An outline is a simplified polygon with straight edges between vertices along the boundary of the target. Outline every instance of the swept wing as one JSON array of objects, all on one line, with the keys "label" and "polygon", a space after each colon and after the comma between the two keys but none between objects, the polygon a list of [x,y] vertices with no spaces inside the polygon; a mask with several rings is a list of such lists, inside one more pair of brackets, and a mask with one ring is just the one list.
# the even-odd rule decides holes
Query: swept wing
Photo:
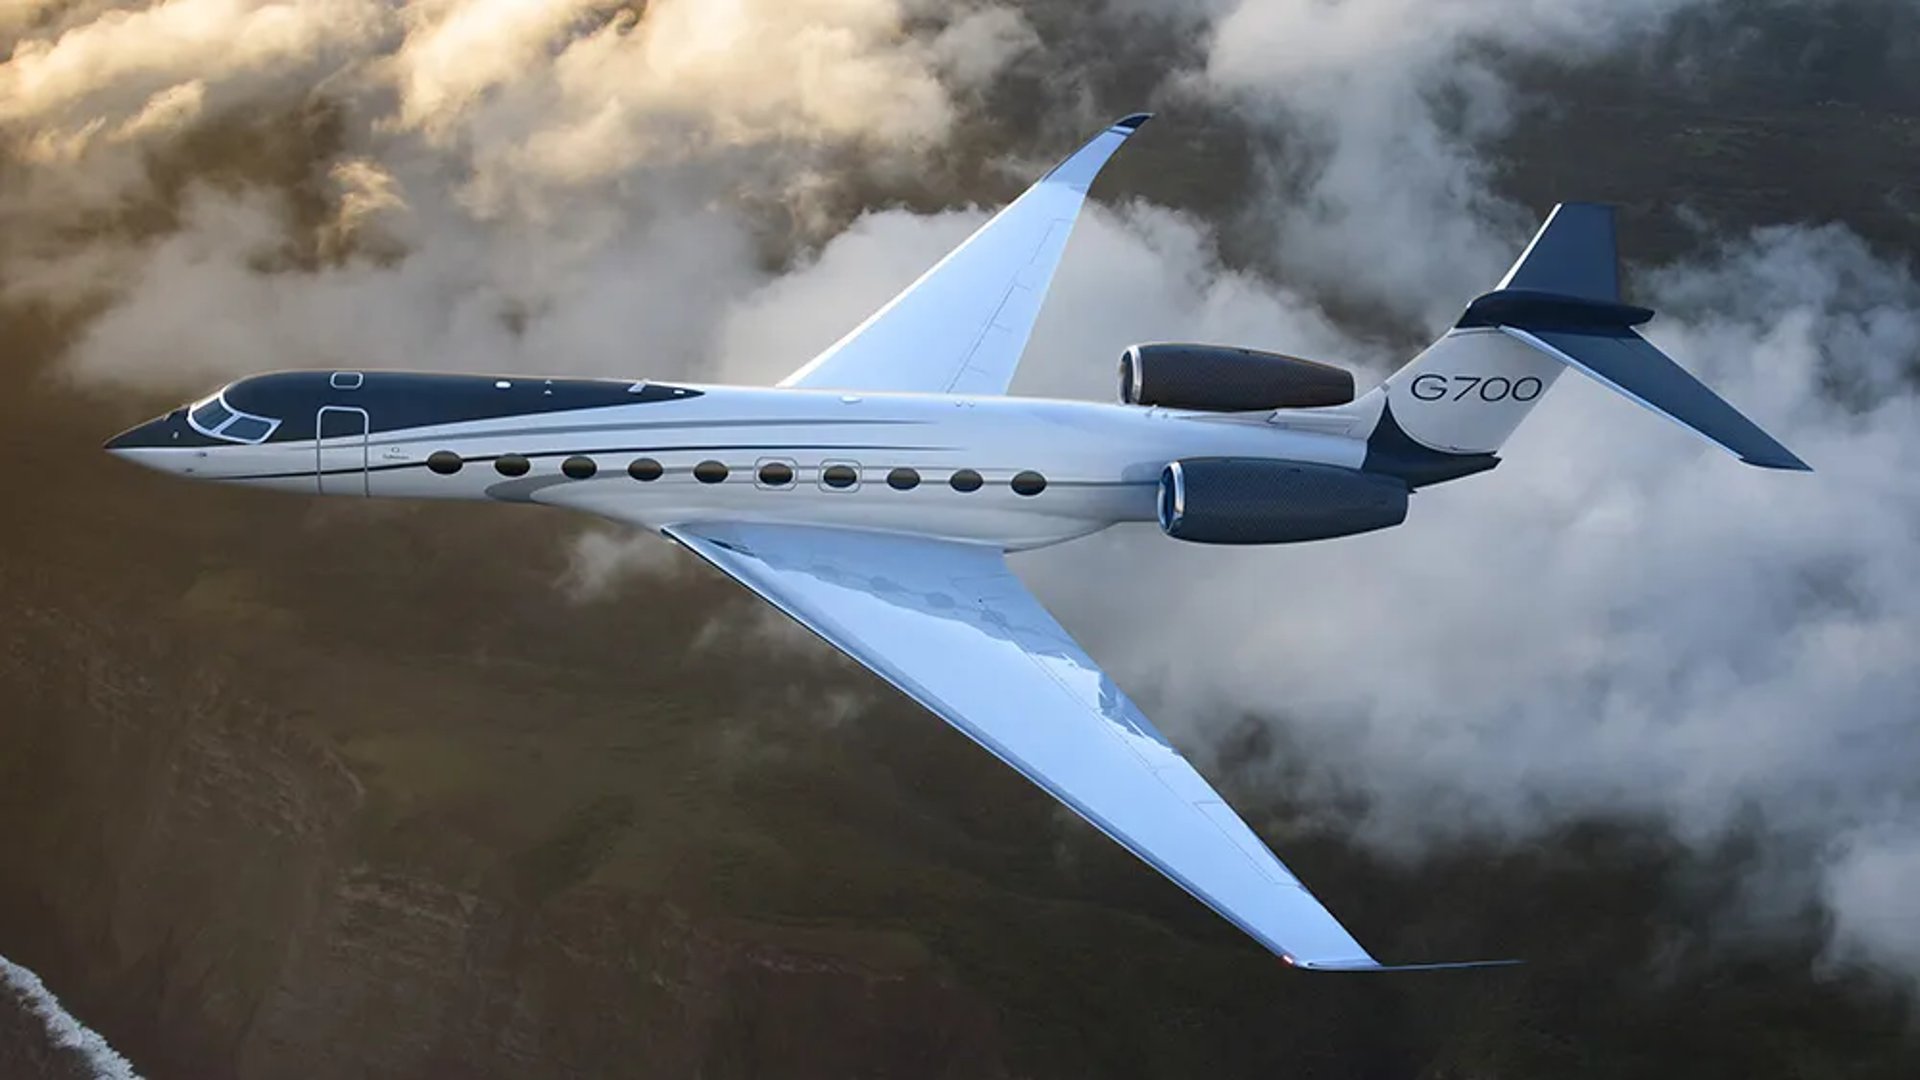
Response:
[{"label": "swept wing", "polygon": [[1376,970],[1380,966],[1279,860],[1009,571],[998,549],[941,540],[818,527],[731,523],[672,526],[666,533],[931,710],[1270,949],[1297,966],[1325,970]]},{"label": "swept wing", "polygon": [[1064,161],[896,297],[834,345],[780,383],[783,387],[991,395],[1004,393],[1013,376],[1090,184],[1111,156],[1149,117],[1138,113],[1118,121]]}]

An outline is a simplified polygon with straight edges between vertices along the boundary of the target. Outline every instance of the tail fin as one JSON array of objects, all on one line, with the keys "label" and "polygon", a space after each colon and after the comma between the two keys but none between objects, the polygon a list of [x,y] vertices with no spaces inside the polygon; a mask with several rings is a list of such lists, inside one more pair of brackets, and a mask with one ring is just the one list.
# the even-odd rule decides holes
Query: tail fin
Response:
[{"label": "tail fin", "polygon": [[1493,468],[1496,452],[1566,367],[1571,367],[1760,467],[1809,471],[1807,465],[1636,332],[1655,312],[1621,303],[1613,208],[1569,202],[1558,206],[1496,290],[1475,299],[1454,329],[1361,400],[1381,409],[1367,454],[1367,469],[1401,476],[1416,487]]},{"label": "tail fin", "polygon": [[1620,303],[1615,211],[1611,206],[1587,203],[1559,204],[1497,287],[1497,291],[1514,290],[1571,297],[1602,303]]}]

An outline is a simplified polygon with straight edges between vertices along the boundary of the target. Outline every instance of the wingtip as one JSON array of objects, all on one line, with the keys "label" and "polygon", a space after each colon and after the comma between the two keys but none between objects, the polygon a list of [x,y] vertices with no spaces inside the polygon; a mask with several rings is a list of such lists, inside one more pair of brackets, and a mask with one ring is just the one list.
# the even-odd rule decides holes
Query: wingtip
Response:
[{"label": "wingtip", "polygon": [[1138,112],[1124,117],[1117,121],[1111,126],[1133,132],[1152,119],[1154,114],[1150,112]]},{"label": "wingtip", "polygon": [[1753,457],[1741,457],[1742,462],[1755,467],[1788,472],[1811,473],[1815,471],[1811,466],[1791,453],[1787,453],[1782,457],[1761,459]]},{"label": "wingtip", "polygon": [[1282,958],[1288,965],[1302,970],[1318,972],[1370,972],[1385,973],[1485,969],[1521,966],[1526,962],[1518,959],[1507,959],[1386,965],[1369,958],[1355,960],[1307,961],[1283,953]]}]

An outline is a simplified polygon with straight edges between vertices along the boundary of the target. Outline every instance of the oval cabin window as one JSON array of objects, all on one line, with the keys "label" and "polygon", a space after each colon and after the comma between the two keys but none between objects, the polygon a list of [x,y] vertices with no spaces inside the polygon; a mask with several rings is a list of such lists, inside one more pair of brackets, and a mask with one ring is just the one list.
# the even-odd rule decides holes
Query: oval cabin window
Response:
[{"label": "oval cabin window", "polygon": [[950,479],[950,486],[956,491],[965,493],[976,491],[983,486],[983,480],[980,473],[971,469],[962,469],[955,472]]},{"label": "oval cabin window", "polygon": [[779,488],[791,485],[795,476],[793,468],[784,462],[767,462],[760,467],[758,475],[760,483],[766,486]]},{"label": "oval cabin window", "polygon": [[719,461],[707,460],[699,463],[694,469],[694,477],[703,484],[717,484],[726,480],[729,473],[728,467]]},{"label": "oval cabin window", "polygon": [[494,465],[497,472],[504,476],[511,477],[517,477],[525,475],[530,469],[529,459],[522,455],[516,454],[506,454],[496,459]]},{"label": "oval cabin window", "polygon": [[585,480],[594,476],[597,471],[597,466],[592,458],[577,455],[567,458],[562,465],[562,472],[567,477],[576,480]]},{"label": "oval cabin window", "polygon": [[1034,471],[1029,470],[1018,473],[1012,478],[1011,487],[1017,494],[1030,497],[1040,494],[1046,488],[1046,481],[1044,476]]},{"label": "oval cabin window", "polygon": [[916,488],[922,480],[916,470],[906,467],[894,468],[888,475],[887,480],[890,487],[899,491],[907,491]]},{"label": "oval cabin window", "polygon": [[459,455],[449,451],[442,450],[434,452],[427,458],[427,464],[430,470],[440,475],[452,475],[459,472],[463,466],[463,460]]},{"label": "oval cabin window", "polygon": [[649,482],[659,479],[664,473],[663,466],[656,460],[649,458],[638,458],[630,463],[627,470],[630,477],[636,481]]},{"label": "oval cabin window", "polygon": [[830,465],[821,472],[821,481],[829,487],[837,489],[845,489],[850,488],[857,484],[859,479],[857,471],[851,466],[842,464]]}]

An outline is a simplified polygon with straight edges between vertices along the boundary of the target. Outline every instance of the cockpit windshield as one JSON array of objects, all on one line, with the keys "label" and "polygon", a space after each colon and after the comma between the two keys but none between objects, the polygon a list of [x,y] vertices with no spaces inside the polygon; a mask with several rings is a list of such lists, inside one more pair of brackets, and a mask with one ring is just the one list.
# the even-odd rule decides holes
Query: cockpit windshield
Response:
[{"label": "cockpit windshield", "polygon": [[272,424],[264,419],[252,416],[237,416],[222,431],[222,437],[248,442],[254,442],[264,438],[272,429]]},{"label": "cockpit windshield", "polygon": [[193,409],[190,414],[193,425],[204,433],[213,434],[233,416],[217,397],[205,402]]},{"label": "cockpit windshield", "polygon": [[279,425],[279,421],[233,410],[225,402],[221,393],[189,409],[188,418],[191,425],[202,434],[229,441],[247,443],[258,443],[266,439]]}]

